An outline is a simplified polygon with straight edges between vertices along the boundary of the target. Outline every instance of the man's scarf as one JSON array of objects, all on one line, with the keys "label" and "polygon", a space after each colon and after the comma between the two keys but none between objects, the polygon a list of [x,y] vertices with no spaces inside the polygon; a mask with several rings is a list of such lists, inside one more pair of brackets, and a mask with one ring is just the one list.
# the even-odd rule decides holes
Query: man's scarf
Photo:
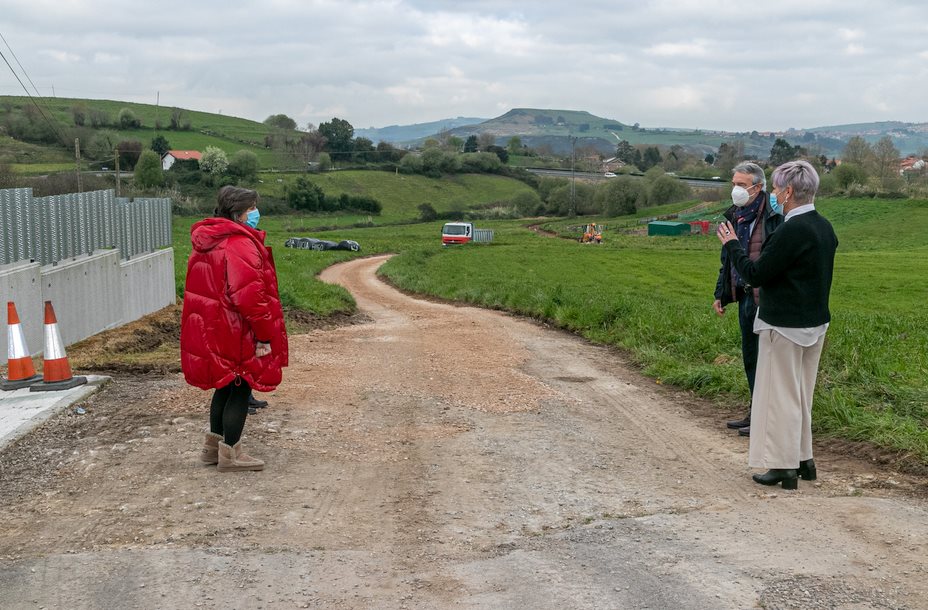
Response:
[{"label": "man's scarf", "polygon": [[[734,214],[736,235],[742,247],[747,254],[750,250],[751,225],[757,219],[764,200],[763,191],[757,195],[754,201],[750,204],[741,208]],[[735,287],[743,283],[733,265],[732,272]]]}]

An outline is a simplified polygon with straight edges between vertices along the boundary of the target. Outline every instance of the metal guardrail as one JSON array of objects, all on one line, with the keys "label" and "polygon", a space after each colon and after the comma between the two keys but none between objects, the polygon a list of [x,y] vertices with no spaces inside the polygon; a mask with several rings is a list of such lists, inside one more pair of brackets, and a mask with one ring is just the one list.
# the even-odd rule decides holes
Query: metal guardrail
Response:
[{"label": "metal guardrail", "polygon": [[171,245],[171,200],[166,198],[116,198],[111,190],[33,198],[32,189],[0,189],[0,265],[33,260],[44,266],[101,249],[118,249],[123,260]]}]

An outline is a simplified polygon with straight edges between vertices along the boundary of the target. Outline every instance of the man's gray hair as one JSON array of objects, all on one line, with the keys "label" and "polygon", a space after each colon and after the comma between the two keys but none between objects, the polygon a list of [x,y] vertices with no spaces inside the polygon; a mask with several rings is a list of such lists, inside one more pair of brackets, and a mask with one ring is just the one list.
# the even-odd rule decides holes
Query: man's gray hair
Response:
[{"label": "man's gray hair", "polygon": [[788,186],[792,186],[795,200],[799,204],[805,204],[812,203],[819,186],[820,180],[816,171],[811,164],[803,160],[798,160],[785,163],[775,169],[771,178],[774,186],[779,189],[784,189]]},{"label": "man's gray hair", "polygon": [[766,191],[766,177],[764,171],[758,164],[751,162],[742,162],[735,166],[732,171],[733,173],[740,173],[752,175],[752,185],[762,184],[762,189]]}]

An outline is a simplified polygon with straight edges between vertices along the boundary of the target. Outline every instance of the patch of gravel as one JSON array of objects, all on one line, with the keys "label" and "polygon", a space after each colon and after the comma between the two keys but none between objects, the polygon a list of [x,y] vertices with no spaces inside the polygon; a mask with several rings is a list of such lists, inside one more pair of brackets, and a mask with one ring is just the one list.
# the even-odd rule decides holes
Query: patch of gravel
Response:
[{"label": "patch of gravel", "polygon": [[915,607],[899,601],[898,597],[906,595],[901,589],[888,584],[884,587],[865,586],[851,582],[845,577],[793,577],[775,580],[764,589],[760,597],[760,606],[768,610],[828,610],[851,609],[857,610],[874,609],[890,609],[899,610]]}]

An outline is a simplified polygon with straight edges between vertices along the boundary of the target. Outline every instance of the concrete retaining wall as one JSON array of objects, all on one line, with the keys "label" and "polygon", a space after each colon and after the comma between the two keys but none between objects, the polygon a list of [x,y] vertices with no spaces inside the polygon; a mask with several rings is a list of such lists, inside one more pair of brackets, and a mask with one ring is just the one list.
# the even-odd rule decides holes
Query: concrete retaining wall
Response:
[{"label": "concrete retaining wall", "polygon": [[[118,250],[103,250],[43,267],[35,263],[16,263],[0,267],[0,305],[14,300],[23,327],[28,348],[34,356],[44,352],[44,301],[52,300],[64,344],[69,345],[107,329],[123,325],[176,302],[173,262],[173,249],[167,248],[120,262]],[[7,321],[3,320],[0,330],[0,346],[7,346]]]},{"label": "concrete retaining wall", "polygon": [[126,297],[123,302],[122,316],[125,322],[133,321],[176,302],[173,249],[169,248],[138,256],[133,259],[121,262],[122,290]]},{"label": "concrete retaining wall", "polygon": [[0,335],[2,342],[0,346],[4,351],[0,356],[4,365],[8,356],[8,322],[6,318],[6,305],[8,301],[14,301],[22,326],[28,348],[33,354],[43,351],[44,325],[41,266],[37,263],[21,262],[0,266],[0,304],[4,317],[0,324]]}]

